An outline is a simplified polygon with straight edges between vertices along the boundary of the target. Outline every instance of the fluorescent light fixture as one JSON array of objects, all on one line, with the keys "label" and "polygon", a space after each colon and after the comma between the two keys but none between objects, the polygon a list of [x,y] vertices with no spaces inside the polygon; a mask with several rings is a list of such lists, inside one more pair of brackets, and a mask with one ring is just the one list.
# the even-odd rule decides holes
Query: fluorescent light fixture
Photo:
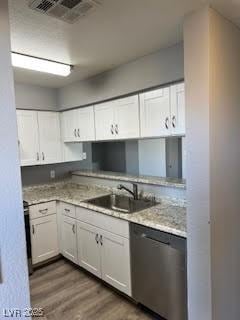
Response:
[{"label": "fluorescent light fixture", "polygon": [[57,62],[49,60],[26,55],[14,52],[12,52],[12,64],[15,68],[16,67],[42,72],[67,77],[71,72],[72,66],[70,65]]}]

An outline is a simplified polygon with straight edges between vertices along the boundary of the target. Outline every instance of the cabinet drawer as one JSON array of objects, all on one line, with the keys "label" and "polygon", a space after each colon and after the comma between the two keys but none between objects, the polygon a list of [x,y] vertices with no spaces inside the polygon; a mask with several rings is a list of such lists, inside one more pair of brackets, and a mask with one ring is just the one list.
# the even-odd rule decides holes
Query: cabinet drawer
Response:
[{"label": "cabinet drawer", "polygon": [[49,215],[54,214],[56,214],[56,201],[50,201],[52,202],[48,202],[35,205],[29,207],[30,217],[30,219],[33,219]]},{"label": "cabinet drawer", "polygon": [[100,213],[94,211],[79,207],[76,207],[76,218],[81,221],[92,225],[115,234],[122,236],[126,238],[129,238],[129,223],[126,221],[116,218]]},{"label": "cabinet drawer", "polygon": [[67,203],[61,202],[60,205],[60,213],[63,215],[68,216],[74,218],[76,217],[76,211],[75,206]]}]

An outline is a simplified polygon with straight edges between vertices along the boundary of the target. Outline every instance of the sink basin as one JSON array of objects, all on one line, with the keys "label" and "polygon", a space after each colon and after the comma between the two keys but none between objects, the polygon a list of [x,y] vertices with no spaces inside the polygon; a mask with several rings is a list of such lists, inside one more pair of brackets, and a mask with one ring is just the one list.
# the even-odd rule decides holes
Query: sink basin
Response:
[{"label": "sink basin", "polygon": [[153,201],[144,199],[135,200],[132,198],[126,196],[118,195],[111,194],[111,195],[104,196],[92,199],[85,201],[87,203],[93,204],[93,205],[108,209],[114,210],[119,212],[128,214],[131,213],[137,212],[151,207],[157,204]]}]

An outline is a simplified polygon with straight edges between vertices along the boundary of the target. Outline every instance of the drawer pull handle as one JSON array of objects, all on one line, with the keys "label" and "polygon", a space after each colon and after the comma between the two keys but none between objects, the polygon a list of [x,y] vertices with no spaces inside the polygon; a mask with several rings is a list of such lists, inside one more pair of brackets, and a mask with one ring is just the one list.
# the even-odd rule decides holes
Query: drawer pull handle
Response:
[{"label": "drawer pull handle", "polygon": [[101,234],[100,236],[100,241],[101,247],[103,244],[103,238]]},{"label": "drawer pull handle", "polygon": [[35,229],[33,224],[32,227],[32,234],[35,234]]},{"label": "drawer pull handle", "polygon": [[48,211],[47,207],[46,209],[39,210],[40,213],[42,214],[46,214]]},{"label": "drawer pull handle", "polygon": [[64,209],[66,213],[70,213],[70,209],[64,208]]}]

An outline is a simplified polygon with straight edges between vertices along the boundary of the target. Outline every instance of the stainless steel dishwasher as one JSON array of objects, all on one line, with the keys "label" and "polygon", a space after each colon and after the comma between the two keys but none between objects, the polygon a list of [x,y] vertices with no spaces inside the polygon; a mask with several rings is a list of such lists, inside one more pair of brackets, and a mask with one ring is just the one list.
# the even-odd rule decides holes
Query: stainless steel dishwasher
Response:
[{"label": "stainless steel dishwasher", "polygon": [[131,261],[132,283],[132,288],[133,298],[138,302],[144,305],[161,316],[168,320],[187,320],[187,292],[186,259],[186,239],[132,223],[130,225]]}]

